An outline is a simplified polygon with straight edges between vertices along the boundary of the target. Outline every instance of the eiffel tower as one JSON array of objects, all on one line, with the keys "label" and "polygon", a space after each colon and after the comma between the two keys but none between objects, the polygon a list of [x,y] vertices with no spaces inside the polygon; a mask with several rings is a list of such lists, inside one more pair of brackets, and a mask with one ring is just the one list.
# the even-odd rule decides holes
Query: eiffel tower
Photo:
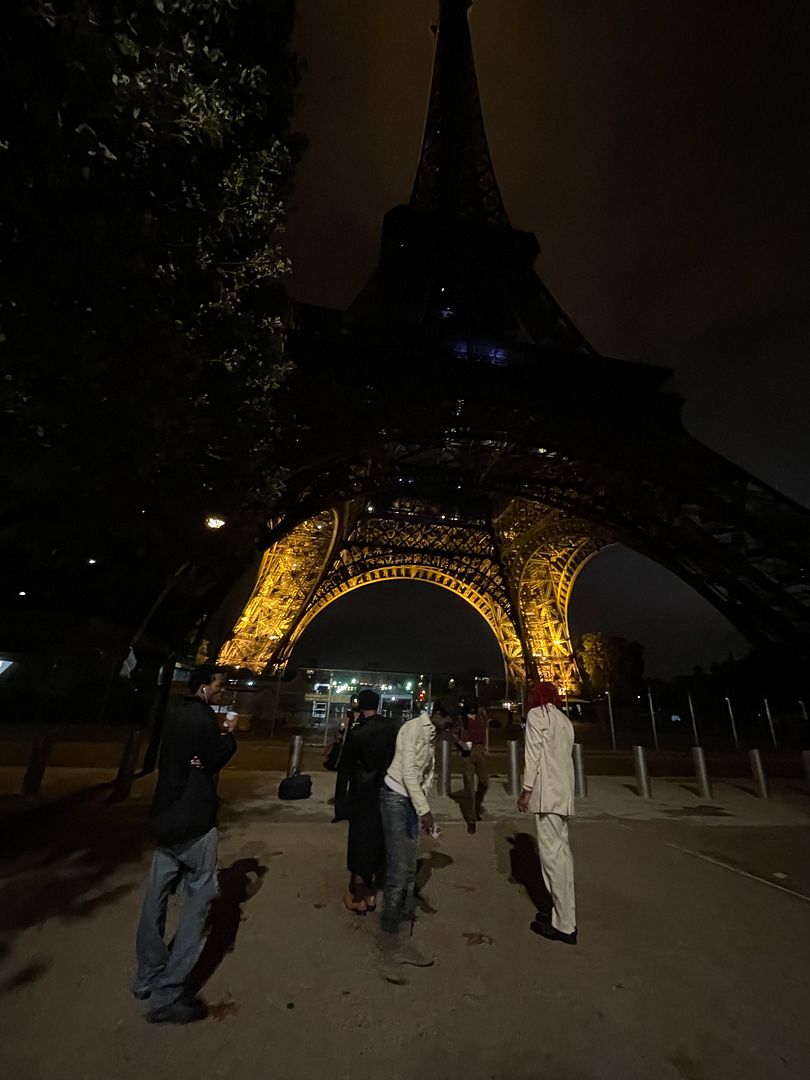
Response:
[{"label": "eiffel tower", "polygon": [[482,116],[467,16],[469,0],[442,0],[424,138],[411,198],[385,215],[378,267],[365,288],[345,312],[300,305],[293,307],[289,341],[296,367],[278,410],[285,418],[287,489],[268,526],[268,544],[253,592],[220,659],[269,674],[282,671],[303,631],[329,604],[358,588],[389,580],[427,581],[460,595],[485,618],[501,649],[506,677],[514,687],[539,673],[570,693],[580,685],[568,628],[568,602],[580,570],[603,546],[619,541],[670,569],[715,605],[751,641],[799,658],[810,655],[810,516],[807,511],[693,439],[680,423],[681,401],[669,387],[669,370],[599,355],[565,314],[533,269],[540,249],[536,238],[510,226],[493,171]]}]

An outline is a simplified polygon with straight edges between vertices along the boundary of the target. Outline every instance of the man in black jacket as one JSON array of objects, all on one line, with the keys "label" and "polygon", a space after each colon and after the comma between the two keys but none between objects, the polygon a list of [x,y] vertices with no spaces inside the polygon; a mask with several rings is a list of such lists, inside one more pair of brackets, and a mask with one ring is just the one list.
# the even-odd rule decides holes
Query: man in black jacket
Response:
[{"label": "man in black jacket", "polygon": [[[149,999],[150,1008],[146,1018],[151,1022],[187,1023],[202,1018],[208,1013],[203,1001],[185,996],[185,983],[200,954],[209,907],[217,892],[217,785],[219,772],[237,750],[231,722],[220,719],[213,707],[221,703],[227,679],[226,671],[208,666],[195,669],[189,683],[190,694],[178,715],[168,721],[163,736],[158,765],[159,773],[150,815],[151,828],[158,843],[150,869],[136,941],[138,966],[132,992],[140,999]],[[183,881],[185,896],[180,919],[171,947],[166,945],[164,937],[168,897]]]},{"label": "man in black jacket", "polygon": [[378,891],[382,888],[385,863],[385,844],[379,805],[379,790],[394,754],[399,725],[394,719],[377,714],[379,696],[371,689],[363,689],[358,696],[360,719],[346,735],[338,771],[335,799],[335,820],[349,819],[347,867],[351,875],[349,890],[343,901],[348,910],[363,914],[375,910]]}]

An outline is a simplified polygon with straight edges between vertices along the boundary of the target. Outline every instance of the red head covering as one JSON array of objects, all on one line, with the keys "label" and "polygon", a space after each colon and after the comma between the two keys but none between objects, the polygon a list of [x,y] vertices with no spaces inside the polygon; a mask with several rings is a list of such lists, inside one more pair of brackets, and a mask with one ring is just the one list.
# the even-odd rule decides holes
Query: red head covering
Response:
[{"label": "red head covering", "polygon": [[539,706],[552,705],[560,709],[562,704],[557,690],[553,683],[545,681],[540,681],[534,685],[532,693],[530,707],[534,708]]}]

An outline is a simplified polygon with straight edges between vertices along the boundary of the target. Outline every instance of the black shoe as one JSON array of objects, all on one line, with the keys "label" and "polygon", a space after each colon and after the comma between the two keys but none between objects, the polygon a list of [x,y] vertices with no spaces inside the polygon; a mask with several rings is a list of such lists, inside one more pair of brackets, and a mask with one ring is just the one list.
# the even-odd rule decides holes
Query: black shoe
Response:
[{"label": "black shoe", "polygon": [[467,827],[467,831],[469,835],[474,835],[477,831],[475,822],[468,822]]},{"label": "black shoe", "polygon": [[577,945],[577,933],[576,929],[573,933],[565,933],[558,930],[548,923],[535,921],[531,923],[530,928],[533,932],[549,940],[558,941],[566,944],[573,945]]},{"label": "black shoe", "polygon": [[187,1024],[205,1019],[208,1014],[208,1008],[198,997],[189,999],[181,999],[169,1005],[160,1007],[147,1013],[146,1018],[148,1022],[156,1024],[160,1023]]}]

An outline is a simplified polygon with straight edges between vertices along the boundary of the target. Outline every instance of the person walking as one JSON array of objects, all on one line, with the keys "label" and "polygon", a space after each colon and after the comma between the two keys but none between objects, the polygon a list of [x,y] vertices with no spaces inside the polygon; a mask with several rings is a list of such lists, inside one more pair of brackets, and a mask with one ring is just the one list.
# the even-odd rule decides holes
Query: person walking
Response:
[{"label": "person walking", "polygon": [[400,968],[403,963],[426,968],[435,961],[421,952],[410,939],[403,936],[403,924],[410,923],[412,932],[415,916],[415,888],[419,832],[433,834],[434,822],[427,794],[434,780],[434,753],[437,728],[446,728],[451,720],[437,702],[432,717],[425,711],[404,723],[397,736],[395,753],[379,793],[387,862],[380,931],[381,974],[394,984],[406,982]]},{"label": "person walking", "polygon": [[469,698],[462,701],[460,708],[461,718],[461,733],[456,742],[461,754],[461,764],[465,795],[465,814],[468,834],[475,834],[477,822],[482,818],[483,801],[488,787],[488,724],[480,709],[477,698]]},{"label": "person walking", "polygon": [[[150,1001],[146,1019],[153,1023],[189,1023],[207,1016],[206,1004],[186,992],[186,982],[200,954],[210,905],[217,893],[217,775],[237,749],[232,731],[237,718],[221,720],[213,708],[222,702],[227,678],[226,670],[204,665],[193,672],[188,685],[189,695],[178,715],[166,722],[158,763],[158,777],[149,820],[157,843],[150,868],[136,938],[137,968],[132,991],[138,999]],[[185,895],[177,929],[170,946],[164,940],[168,897],[182,883]]]},{"label": "person walking", "polygon": [[350,875],[349,889],[344,898],[346,909],[361,915],[376,910],[377,896],[383,881],[386,863],[385,844],[380,810],[379,793],[386,771],[394,755],[398,726],[395,719],[377,714],[379,695],[367,688],[358,694],[359,717],[345,736],[337,775],[335,797],[335,821],[348,819],[347,865]]},{"label": "person walking", "polygon": [[571,722],[562,710],[558,693],[553,683],[542,681],[535,685],[530,710],[526,718],[523,790],[517,804],[520,812],[533,812],[535,819],[539,854],[543,878],[552,900],[553,910],[550,924],[538,918],[531,923],[531,930],[545,938],[573,945],[577,943],[573,858],[569,842],[568,821],[574,813],[574,775],[572,757],[574,734]]}]

